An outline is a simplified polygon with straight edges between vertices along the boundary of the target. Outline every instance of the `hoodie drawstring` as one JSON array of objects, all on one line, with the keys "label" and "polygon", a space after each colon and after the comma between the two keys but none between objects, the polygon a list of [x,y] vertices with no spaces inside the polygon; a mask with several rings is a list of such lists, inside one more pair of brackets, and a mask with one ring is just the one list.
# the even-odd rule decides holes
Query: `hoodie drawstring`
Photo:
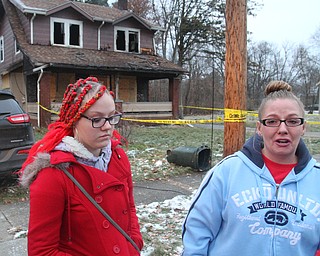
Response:
[{"label": "hoodie drawstring", "polygon": [[295,221],[297,222],[301,222],[302,218],[302,215],[300,207],[300,187],[298,182],[296,180],[297,194],[297,200],[296,198],[297,204],[297,209]]}]

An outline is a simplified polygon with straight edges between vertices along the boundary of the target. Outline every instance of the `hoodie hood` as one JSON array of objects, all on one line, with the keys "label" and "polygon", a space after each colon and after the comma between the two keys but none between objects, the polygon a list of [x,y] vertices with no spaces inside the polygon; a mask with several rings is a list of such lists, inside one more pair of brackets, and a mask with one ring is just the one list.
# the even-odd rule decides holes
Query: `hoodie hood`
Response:
[{"label": "hoodie hood", "polygon": [[[258,185],[261,197],[261,201],[264,205],[267,200],[264,195],[262,185],[262,181],[263,177],[266,178],[272,174],[266,173],[266,169],[267,170],[264,163],[261,150],[263,146],[263,141],[262,137],[256,134],[247,141],[238,155],[241,157],[241,152],[252,161],[243,160],[249,165],[254,165],[259,168],[250,167],[257,172],[256,180],[257,184]],[[298,159],[298,163],[294,168],[294,174],[289,173],[287,177],[291,177],[288,180],[294,181],[296,185],[297,197],[300,201],[300,186],[299,182],[314,166],[316,162],[312,157],[309,152],[305,144],[301,138],[296,151],[296,155]],[[300,210],[300,203],[299,201],[296,203],[297,207],[297,212],[295,220],[299,223],[303,217],[302,214],[303,214]],[[301,173],[303,175],[297,175]],[[307,170],[305,171],[302,173],[303,170]],[[277,193],[278,188],[275,192]]]},{"label": "hoodie hood", "polygon": [[[264,165],[264,162],[262,157],[262,153],[263,141],[262,137],[257,134],[253,135],[249,140],[248,139],[241,150],[241,152],[251,160],[255,165],[261,169]],[[296,151],[296,155],[298,158],[298,162],[295,168],[294,167],[295,174],[299,174],[309,163],[312,158],[307,147],[302,139],[301,138]]]}]

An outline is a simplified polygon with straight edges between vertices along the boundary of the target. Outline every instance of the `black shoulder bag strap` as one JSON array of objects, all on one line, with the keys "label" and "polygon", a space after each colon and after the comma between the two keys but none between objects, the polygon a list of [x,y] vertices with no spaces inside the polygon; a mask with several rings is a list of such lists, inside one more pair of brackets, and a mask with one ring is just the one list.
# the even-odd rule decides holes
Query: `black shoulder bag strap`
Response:
[{"label": "black shoulder bag strap", "polygon": [[114,225],[118,230],[133,246],[140,254],[140,250],[137,245],[127,233],[109,216],[104,210],[88,193],[83,187],[70,173],[66,168],[62,167],[63,168],[60,168],[74,183],[80,190],[89,200],[102,214],[108,221]]}]

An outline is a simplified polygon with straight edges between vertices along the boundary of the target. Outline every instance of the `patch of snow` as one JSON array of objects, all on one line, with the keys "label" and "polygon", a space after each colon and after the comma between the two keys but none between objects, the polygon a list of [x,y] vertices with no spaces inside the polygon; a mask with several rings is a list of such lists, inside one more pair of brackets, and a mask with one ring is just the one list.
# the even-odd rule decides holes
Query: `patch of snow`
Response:
[{"label": "patch of snow", "polygon": [[23,238],[27,236],[27,231],[20,231],[16,233],[15,234],[13,238],[15,239],[22,238]]},{"label": "patch of snow", "polygon": [[[169,253],[165,255],[181,255],[182,251],[182,241],[181,239],[182,225],[191,204],[193,196],[196,191],[193,191],[192,195],[188,196],[183,195],[179,195],[171,199],[160,202],[155,202],[145,205],[137,205],[137,213],[140,223],[143,236],[149,238],[144,240],[145,244],[140,256],[150,256],[155,251],[157,246],[161,246],[161,249]],[[158,244],[151,244],[151,241],[158,241]]]},{"label": "patch of snow", "polygon": [[163,161],[159,160],[155,162],[155,167],[159,167],[162,166],[162,162]]}]

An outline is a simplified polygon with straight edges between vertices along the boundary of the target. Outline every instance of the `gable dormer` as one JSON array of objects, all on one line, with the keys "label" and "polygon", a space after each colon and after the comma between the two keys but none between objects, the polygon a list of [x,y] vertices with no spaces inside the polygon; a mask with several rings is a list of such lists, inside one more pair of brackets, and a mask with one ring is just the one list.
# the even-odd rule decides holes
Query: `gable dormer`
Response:
[{"label": "gable dormer", "polygon": [[144,53],[146,49],[148,53],[154,52],[153,37],[155,32],[163,29],[126,10],[121,10],[114,8],[64,0],[54,1],[41,1],[41,2],[33,0],[23,1],[9,0],[16,6],[26,34],[29,43],[39,45],[49,45],[76,48],[95,49],[122,52],[135,53]]}]

